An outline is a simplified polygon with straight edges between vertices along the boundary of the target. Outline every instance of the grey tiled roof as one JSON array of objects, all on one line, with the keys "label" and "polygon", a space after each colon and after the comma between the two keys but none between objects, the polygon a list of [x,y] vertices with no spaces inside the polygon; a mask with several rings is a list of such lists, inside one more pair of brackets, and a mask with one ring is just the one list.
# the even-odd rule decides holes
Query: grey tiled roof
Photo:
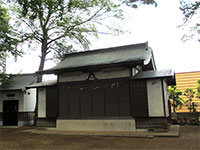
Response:
[{"label": "grey tiled roof", "polygon": [[0,90],[18,90],[25,89],[25,87],[34,83],[36,83],[37,79],[37,76],[34,74],[18,74],[20,75],[15,75],[10,79],[9,84],[2,84],[4,85],[0,86]]},{"label": "grey tiled roof", "polygon": [[65,59],[59,63],[54,67],[47,70],[42,71],[41,73],[54,73],[55,71],[59,71],[63,70],[67,71],[72,70],[76,70],[86,68],[113,65],[115,65],[127,63],[137,63],[148,64],[151,60],[153,56],[152,55],[152,51],[150,47],[148,47],[147,43],[143,43],[139,44],[130,45],[115,47],[102,49],[89,51],[83,52],[79,52],[65,55]]}]

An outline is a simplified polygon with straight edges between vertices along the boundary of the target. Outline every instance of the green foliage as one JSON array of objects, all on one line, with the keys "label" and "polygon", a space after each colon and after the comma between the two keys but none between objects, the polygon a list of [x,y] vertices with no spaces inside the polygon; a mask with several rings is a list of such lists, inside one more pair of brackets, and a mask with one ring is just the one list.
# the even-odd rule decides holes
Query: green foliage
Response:
[{"label": "green foliage", "polygon": [[[1,52],[10,52],[14,55],[18,55],[19,53],[19,51],[17,51],[16,47],[18,40],[15,38],[13,37],[15,36],[9,24],[9,19],[10,19],[8,15],[7,10],[1,6],[1,3],[0,5],[0,23],[1,21],[0,28],[0,48]],[[1,57],[1,53],[0,55]]]},{"label": "green foliage", "polygon": [[[104,14],[110,12],[113,17],[122,19],[123,15],[121,10],[120,10],[118,5],[116,5],[109,0],[87,0],[89,1],[81,0],[69,0],[71,1],[63,0],[17,0],[18,4],[16,10],[18,13],[19,22],[23,21],[25,26],[26,24],[28,28],[25,32],[25,30],[20,31],[24,40],[31,40],[29,41],[35,40],[40,43],[47,39],[47,48],[49,51],[53,51],[58,48],[61,44],[66,47],[79,44],[85,49],[89,49],[90,40],[89,42],[88,36],[93,36],[97,37],[98,35],[97,25],[102,24]],[[111,31],[117,31],[118,28],[110,27]]]},{"label": "green foliage", "polygon": [[10,79],[15,75],[10,75],[5,73],[1,73],[3,74],[0,74],[0,86],[4,84],[10,84]]},{"label": "green foliage", "polygon": [[197,93],[197,98],[200,99],[200,80],[196,81],[198,82]]},{"label": "green foliage", "polygon": [[171,86],[171,88],[170,86],[168,90],[169,92],[169,97],[171,101],[170,100],[171,105],[173,108],[173,112],[177,112],[175,111],[181,109],[183,105],[183,101],[181,97],[182,93],[181,91],[176,89],[176,86]]},{"label": "green foliage", "polygon": [[188,88],[184,91],[184,95],[187,97],[187,101],[186,99],[185,103],[187,107],[190,112],[193,110],[193,112],[196,112],[198,105],[194,102],[193,101],[194,96],[196,92],[192,89]]},{"label": "green foliage", "polygon": [[16,36],[16,35],[13,31],[10,25],[9,24],[9,19],[8,13],[6,8],[2,7],[2,3],[0,0],[0,65],[0,84],[4,84],[2,83],[7,82],[8,78],[9,78],[7,74],[6,76],[6,60],[7,56],[9,53],[15,57],[15,58],[23,53],[17,50],[17,45],[19,41]]}]

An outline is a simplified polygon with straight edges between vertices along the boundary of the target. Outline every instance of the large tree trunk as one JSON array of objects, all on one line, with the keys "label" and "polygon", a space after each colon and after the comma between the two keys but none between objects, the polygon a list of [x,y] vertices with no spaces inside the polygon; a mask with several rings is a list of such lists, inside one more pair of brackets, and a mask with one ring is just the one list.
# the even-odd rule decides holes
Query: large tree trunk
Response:
[{"label": "large tree trunk", "polygon": [[[40,64],[39,67],[38,71],[42,71],[44,69],[45,61],[47,53],[47,39],[44,39],[42,43],[41,50]],[[37,125],[38,110],[38,96],[36,100],[35,115],[34,124]],[[43,75],[42,74],[38,74],[37,77],[37,82],[41,82],[42,80]]]},{"label": "large tree trunk", "polygon": [[[46,56],[44,55],[42,55],[40,59],[40,63],[38,71],[42,71],[44,69],[45,59]],[[42,80],[43,75],[42,74],[38,74],[37,78],[37,82],[41,82]]]},{"label": "large tree trunk", "polygon": [[[46,57],[47,53],[47,39],[43,39],[42,45],[41,48],[41,52],[40,63],[38,71],[43,71]],[[42,74],[38,74],[37,82],[41,82],[42,80],[43,75]]]}]

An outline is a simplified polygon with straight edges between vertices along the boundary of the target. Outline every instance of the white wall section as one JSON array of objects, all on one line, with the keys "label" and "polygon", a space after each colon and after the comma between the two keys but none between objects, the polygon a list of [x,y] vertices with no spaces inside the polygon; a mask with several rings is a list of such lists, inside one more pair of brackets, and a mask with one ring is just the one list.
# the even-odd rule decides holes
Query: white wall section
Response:
[{"label": "white wall section", "polygon": [[38,88],[38,118],[45,118],[46,116],[46,89],[44,88]]},{"label": "white wall section", "polygon": [[[101,71],[97,72],[94,72],[95,77],[98,79],[104,79],[117,78],[126,77],[130,77],[130,70],[126,68],[113,68],[111,69],[105,69]],[[59,82],[66,82],[79,81],[83,81],[88,79],[89,73],[78,72],[75,72],[71,73],[65,73],[59,76]]]},{"label": "white wall section", "polygon": [[151,80],[147,80],[147,88],[148,98],[148,102],[149,116],[152,117],[164,117],[163,101],[162,86],[162,80],[160,79],[149,79]]},{"label": "white wall section", "polygon": [[24,94],[24,111],[34,111],[35,110],[36,100],[36,89],[35,88],[33,89],[26,90],[26,92]]}]

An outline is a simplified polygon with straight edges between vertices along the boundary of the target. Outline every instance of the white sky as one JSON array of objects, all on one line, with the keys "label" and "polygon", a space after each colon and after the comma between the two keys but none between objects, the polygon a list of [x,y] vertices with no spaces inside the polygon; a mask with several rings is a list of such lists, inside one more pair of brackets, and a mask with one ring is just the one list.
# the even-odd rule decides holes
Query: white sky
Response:
[{"label": "white sky", "polygon": [[[91,49],[95,49],[116,46],[139,43],[148,41],[150,47],[152,47],[156,63],[157,69],[173,69],[177,72],[200,71],[200,43],[194,40],[189,41],[184,43],[180,40],[184,33],[183,29],[177,28],[177,26],[182,24],[182,13],[179,9],[179,0],[157,0],[158,6],[157,8],[150,6],[141,6],[137,9],[126,8],[127,15],[126,19],[122,23],[123,29],[130,31],[130,34],[127,34],[120,36],[115,37],[111,36],[100,36],[98,40],[93,39]],[[15,62],[11,59],[8,60],[7,69],[7,73],[29,73],[37,71],[39,64],[39,58],[37,51],[30,54],[25,55],[23,58],[19,58],[17,62]],[[52,62],[47,62],[45,69],[50,68],[56,65]]]}]

